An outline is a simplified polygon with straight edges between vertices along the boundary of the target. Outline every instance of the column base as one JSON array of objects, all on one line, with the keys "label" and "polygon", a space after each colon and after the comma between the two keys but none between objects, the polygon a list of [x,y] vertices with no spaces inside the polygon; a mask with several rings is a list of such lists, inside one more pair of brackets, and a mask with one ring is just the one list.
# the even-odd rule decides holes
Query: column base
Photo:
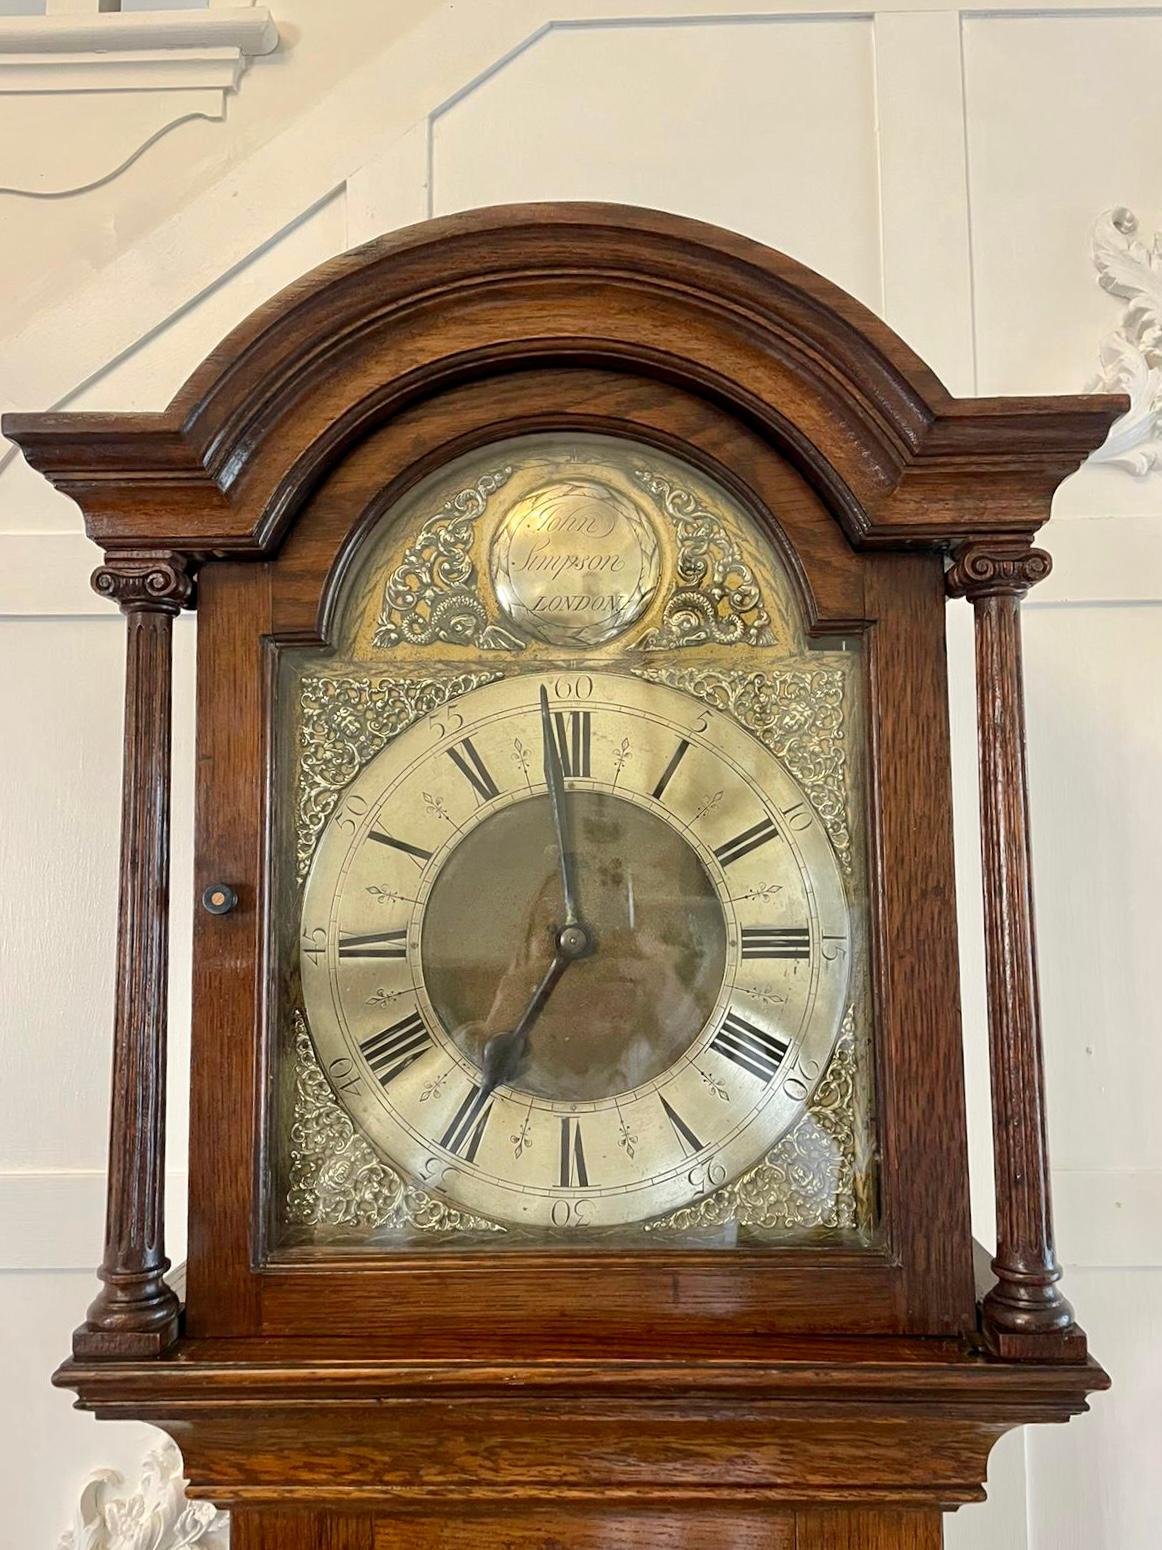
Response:
[{"label": "column base", "polygon": [[1047,1362],[1069,1364],[1084,1363],[1087,1358],[1087,1338],[1083,1329],[1074,1323],[1063,1329],[1043,1331],[1017,1331],[999,1326],[990,1319],[986,1308],[982,1313],[981,1324],[982,1344],[989,1353],[1004,1360],[1018,1362]]},{"label": "column base", "polygon": [[77,1359],[122,1360],[160,1356],[176,1343],[180,1333],[180,1308],[176,1305],[164,1319],[148,1329],[116,1328],[106,1329],[88,1322],[75,1330],[72,1339],[73,1356]]}]

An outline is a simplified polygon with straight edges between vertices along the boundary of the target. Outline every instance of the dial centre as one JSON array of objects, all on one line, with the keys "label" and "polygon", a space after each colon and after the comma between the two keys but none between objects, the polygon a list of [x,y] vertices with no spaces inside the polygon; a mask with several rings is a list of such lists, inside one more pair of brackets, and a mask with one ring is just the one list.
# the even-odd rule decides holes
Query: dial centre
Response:
[{"label": "dial centre", "polygon": [[563,956],[571,960],[580,959],[593,950],[593,938],[587,928],[579,924],[564,927],[558,934],[557,941],[558,949]]},{"label": "dial centre", "polygon": [[630,1090],[661,1075],[691,1046],[712,1013],[726,972],[727,936],[722,904],[697,852],[673,825],[638,804],[607,792],[569,790],[568,800],[583,925],[561,927],[558,862],[548,798],[536,795],[487,816],[457,844],[440,871],[425,907],[421,958],[428,995],[447,1033],[468,1058],[479,1065],[486,1040],[514,1025],[557,950],[570,961],[528,1039],[528,1053],[513,1087],[556,1102],[599,1099]]}]

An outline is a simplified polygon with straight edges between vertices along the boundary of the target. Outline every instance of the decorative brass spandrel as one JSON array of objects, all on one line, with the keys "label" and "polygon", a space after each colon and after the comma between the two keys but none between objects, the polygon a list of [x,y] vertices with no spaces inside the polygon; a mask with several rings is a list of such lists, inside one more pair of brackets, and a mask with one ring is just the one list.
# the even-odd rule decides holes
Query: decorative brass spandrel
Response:
[{"label": "decorative brass spandrel", "polygon": [[466,455],[401,498],[371,529],[364,558],[348,589],[340,630],[353,659],[371,662],[436,654],[450,660],[509,655],[538,660],[576,651],[595,663],[629,650],[652,653],[729,646],[802,648],[802,631],[787,574],[770,560],[753,520],[731,494],[665,453],[606,436],[525,436]]},{"label": "decorative brass spandrel", "polygon": [[452,494],[422,528],[385,581],[372,639],[374,647],[449,645],[472,646],[487,650],[520,651],[524,643],[491,620],[481,595],[474,552],[477,547],[477,523],[487,510],[490,497],[510,480],[514,469],[507,465],[481,473],[472,484]]},{"label": "decorative brass spandrel", "polygon": [[644,468],[634,468],[634,476],[653,497],[672,526],[677,546],[673,587],[663,607],[661,622],[637,642],[642,648],[655,651],[712,644],[772,645],[775,639],[755,569],[745,558],[737,533],[738,521],[731,523],[680,483]]},{"label": "decorative brass spandrel", "polygon": [[848,686],[845,671],[839,667],[805,666],[756,672],[722,670],[714,668],[642,667],[633,670],[644,678],[686,691],[729,713],[775,754],[802,786],[826,829],[846,878],[852,875],[852,833],[848,803],[848,768],[844,706]]},{"label": "decorative brass spandrel", "polygon": [[299,679],[296,826],[297,875],[300,882],[306,875],[318,836],[343,790],[376,753],[408,726],[471,689],[495,680],[500,673],[479,672],[438,675],[421,679],[381,676],[308,674]]},{"label": "decorative brass spandrel", "polygon": [[860,1079],[854,1006],[845,1015],[833,1056],[802,1118],[756,1165],[736,1180],[691,1205],[645,1225],[648,1232],[690,1232],[733,1224],[759,1233],[822,1230],[837,1233],[864,1232],[871,1226],[870,1139],[858,1120],[857,1095]]},{"label": "decorative brass spandrel", "polygon": [[288,1226],[301,1227],[396,1229],[422,1234],[504,1232],[500,1225],[457,1209],[429,1191],[414,1186],[375,1153],[337,1101],[318,1062],[303,1014],[293,1013],[295,1075],[286,1209]]}]

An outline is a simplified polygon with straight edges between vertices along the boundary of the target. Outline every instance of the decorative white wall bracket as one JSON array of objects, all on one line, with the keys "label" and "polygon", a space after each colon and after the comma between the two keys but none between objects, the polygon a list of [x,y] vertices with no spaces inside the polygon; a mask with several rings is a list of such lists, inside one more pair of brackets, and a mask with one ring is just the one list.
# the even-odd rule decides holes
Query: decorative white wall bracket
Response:
[{"label": "decorative white wall bracket", "polygon": [[177,1447],[168,1437],[144,1459],[139,1483],[134,1489],[117,1470],[102,1470],[94,1474],[83,1489],[72,1528],[63,1533],[56,1550],[184,1550],[196,1546],[200,1550],[229,1550],[229,1518],[210,1502],[186,1500],[182,1458]]},{"label": "decorative white wall bracket", "polygon": [[[49,196],[81,191],[115,175],[171,126],[189,117],[223,118],[227,94],[236,89],[251,57],[272,52],[279,44],[279,31],[268,9],[245,4],[153,12],[65,12],[0,19],[0,192]],[[20,121],[7,133],[6,117],[20,112]],[[29,114],[41,121],[29,132]]]},{"label": "decorative white wall bracket", "polygon": [[1138,219],[1126,207],[1118,207],[1101,215],[1093,232],[1093,256],[1101,288],[1127,302],[1120,327],[1105,337],[1100,348],[1100,370],[1087,386],[1089,391],[1127,392],[1131,399],[1131,409],[1114,424],[1104,445],[1090,456],[1089,463],[1113,465],[1140,477],[1162,468],[1162,233],[1155,235],[1152,248],[1137,239]]}]

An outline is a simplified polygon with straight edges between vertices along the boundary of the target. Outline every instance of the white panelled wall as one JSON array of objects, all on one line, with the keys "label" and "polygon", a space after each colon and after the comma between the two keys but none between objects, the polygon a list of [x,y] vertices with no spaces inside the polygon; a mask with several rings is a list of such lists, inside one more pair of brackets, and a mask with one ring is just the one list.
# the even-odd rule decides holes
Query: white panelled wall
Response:
[{"label": "white panelled wall", "polygon": [[[1096,285],[1088,238],[1099,213],[1119,204],[1136,211],[1147,239],[1162,223],[1162,10],[1130,3],[954,9],[903,1],[880,13],[829,0],[796,9],[780,0],[584,0],[459,7],[416,0],[383,38],[352,25],[346,61],[335,62],[334,11],[322,0],[295,0],[294,46],[251,66],[304,89],[267,139],[226,119],[197,129],[222,138],[215,176],[201,161],[184,197],[164,140],[133,160],[129,235],[117,231],[117,181],[67,197],[38,224],[17,196],[0,193],[0,226],[13,210],[39,299],[0,334],[0,399],[8,407],[158,408],[229,327],[282,285],[343,248],[423,216],[498,201],[586,197],[667,207],[747,232],[814,266],[884,315],[959,393],[1073,392],[1085,386],[1121,307]],[[1080,1422],[1011,1435],[993,1453],[989,1503],[948,1520],[952,1550],[1155,1550],[1162,1540],[1156,1485],[1162,1438],[1162,1128],[1153,1115],[1162,1074],[1154,982],[1162,920],[1156,880],[1162,873],[1162,471],[1145,477],[1088,467],[1063,490],[1045,542],[1057,565],[1025,610],[1033,818],[1058,1234],[1070,1294],[1115,1385]],[[115,907],[122,624],[86,587],[93,559],[72,509],[12,456],[0,465],[0,941],[0,1029],[6,1078],[0,1089],[0,1464],[5,1484],[0,1541],[28,1550],[57,1544],[88,1470],[109,1464],[135,1470],[150,1431],[76,1417],[47,1381],[90,1294],[99,1249]],[[971,619],[965,604],[950,609],[950,656],[974,1199],[979,1237],[991,1237],[991,1174],[976,844]],[[183,838],[175,856],[173,1239],[180,1239],[190,858]],[[178,832],[189,818],[193,621],[178,629]],[[103,261],[78,268],[65,249],[104,220]],[[313,20],[326,14],[328,70],[311,73]],[[103,134],[103,104],[94,93],[84,133]]]}]

